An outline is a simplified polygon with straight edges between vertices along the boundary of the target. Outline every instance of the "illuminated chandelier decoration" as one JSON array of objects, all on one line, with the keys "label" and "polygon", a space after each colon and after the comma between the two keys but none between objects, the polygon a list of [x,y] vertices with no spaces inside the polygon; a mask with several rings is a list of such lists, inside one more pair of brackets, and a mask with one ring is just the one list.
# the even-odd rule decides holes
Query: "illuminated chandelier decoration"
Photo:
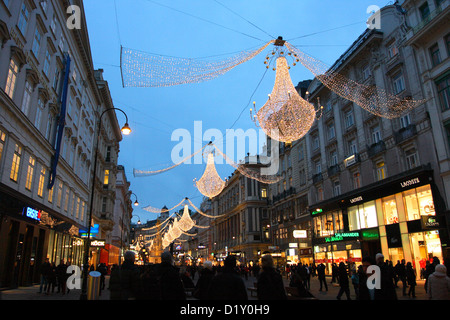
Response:
[{"label": "illuminated chandelier decoration", "polygon": [[[286,53],[282,48],[271,53],[276,57],[276,68],[272,68],[276,71],[275,85],[265,105],[253,116],[255,123],[259,122],[260,126],[267,136],[282,142],[290,143],[299,139],[305,135],[310,129],[316,118],[316,110],[312,104],[300,97],[292,82],[289,72],[290,67],[286,57],[292,57],[292,52]],[[267,56],[265,63],[269,69],[269,56]],[[299,60],[295,56],[293,66]],[[279,46],[284,45],[284,41],[279,44],[275,44]],[[250,111],[252,116],[252,108]]]},{"label": "illuminated chandelier decoration", "polygon": [[207,163],[206,168],[201,178],[197,182],[194,178],[195,185],[202,194],[210,198],[212,198],[220,194],[226,185],[225,181],[221,179],[216,170],[214,163],[214,154],[210,151],[207,156]]},{"label": "illuminated chandelier decoration", "polygon": [[189,211],[188,206],[189,205],[185,204],[183,213],[182,217],[178,220],[178,227],[182,230],[186,232],[190,230],[195,224],[195,222],[191,219]]}]

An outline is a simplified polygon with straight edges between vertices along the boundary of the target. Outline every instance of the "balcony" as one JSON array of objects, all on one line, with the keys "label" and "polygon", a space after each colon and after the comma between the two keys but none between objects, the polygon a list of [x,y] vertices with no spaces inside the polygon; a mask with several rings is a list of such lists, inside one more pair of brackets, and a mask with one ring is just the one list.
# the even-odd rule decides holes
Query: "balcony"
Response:
[{"label": "balcony", "polygon": [[372,157],[386,150],[385,142],[382,140],[381,140],[378,142],[373,144],[367,148],[368,156],[371,157]]},{"label": "balcony", "polygon": [[434,11],[430,12],[428,16],[422,20],[419,24],[414,27],[413,26],[413,31],[414,35],[424,28],[443,11],[442,6],[438,6]]},{"label": "balcony", "polygon": [[396,143],[399,144],[417,135],[417,133],[416,126],[413,124],[411,124],[406,127],[402,128],[395,133],[394,135]]},{"label": "balcony", "polygon": [[339,173],[340,172],[340,168],[338,164],[336,164],[328,168],[328,176],[330,177],[335,175]]},{"label": "balcony", "polygon": [[312,177],[313,182],[314,184],[319,182],[323,180],[323,176],[322,173],[316,173],[318,174],[314,174]]},{"label": "balcony", "polygon": [[290,189],[285,190],[278,194],[273,197],[272,203],[275,203],[279,201],[284,199],[289,196],[292,195],[296,194],[296,189],[293,187],[288,188]]}]

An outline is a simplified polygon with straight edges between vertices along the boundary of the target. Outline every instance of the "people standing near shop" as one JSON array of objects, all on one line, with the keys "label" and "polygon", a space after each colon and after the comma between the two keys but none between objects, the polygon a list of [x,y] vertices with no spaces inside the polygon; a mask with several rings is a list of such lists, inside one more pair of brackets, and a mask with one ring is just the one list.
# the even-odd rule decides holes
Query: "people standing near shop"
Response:
[{"label": "people standing near shop", "polygon": [[395,273],[397,277],[397,279],[401,281],[402,283],[402,290],[403,296],[406,296],[407,281],[406,274],[406,268],[405,259],[403,259],[402,258],[401,263],[397,263],[397,264],[395,267]]},{"label": "people standing near shop", "polygon": [[428,261],[427,261],[425,273],[425,282],[424,287],[425,285],[425,290],[427,293],[428,287],[428,278],[431,274],[435,272],[435,268],[439,263],[440,265],[440,261],[437,257],[433,257],[433,261],[431,263]]},{"label": "people standing near shop", "polygon": [[64,295],[66,292],[66,287],[67,289],[66,282],[68,277],[67,272],[67,268],[69,267],[65,264],[64,260],[61,260],[60,264],[56,267],[56,273],[58,285],[58,288],[57,293],[61,293],[60,292]]},{"label": "people standing near shop", "polygon": [[409,286],[408,296],[414,298],[416,298],[415,292],[415,288],[417,284],[416,281],[416,273],[412,266],[411,262],[408,262],[406,265],[405,271],[405,275],[407,282]]},{"label": "people standing near shop", "polygon": [[286,300],[287,298],[286,293],[284,287],[284,283],[282,278],[280,274],[275,271],[273,259],[271,255],[264,255],[261,260],[262,269],[257,280],[257,294],[258,300]]},{"label": "people standing near shop", "polygon": [[210,300],[248,300],[248,297],[244,281],[239,275],[236,270],[236,259],[234,255],[230,255],[226,257],[224,262],[224,266],[221,271],[211,280],[211,282],[208,294]]},{"label": "people standing near shop", "polygon": [[326,268],[324,264],[322,263],[320,263],[317,267],[316,269],[320,287],[319,291],[322,291],[323,286],[321,285],[324,284],[325,290],[328,291],[328,288],[325,277],[325,272]]},{"label": "people standing near shop", "polygon": [[367,281],[369,276],[367,272],[368,271],[368,267],[372,265],[375,265],[375,263],[371,257],[367,256],[362,258],[362,264],[358,270],[359,283],[357,300],[363,300],[367,301],[370,300],[374,300],[374,294],[375,290],[374,289],[370,289],[367,285]]},{"label": "people standing near shop", "polygon": [[335,264],[337,263],[332,263],[332,276],[331,283],[337,283],[335,282],[339,283],[338,275],[339,273],[339,269],[337,265]]},{"label": "people standing near shop", "polygon": [[450,277],[447,276],[447,268],[445,265],[439,264],[435,266],[435,271],[428,277],[427,290],[427,295],[430,300],[450,300]]},{"label": "people standing near shop", "polygon": [[363,270],[361,264],[358,268],[358,272],[355,267],[351,269],[351,280],[355,293],[356,299],[359,300],[359,270]]},{"label": "people standing near shop", "polygon": [[107,273],[107,269],[105,263],[100,263],[97,268],[97,271],[100,272],[101,276],[100,277],[100,294],[101,296],[101,291],[105,289],[105,278]]},{"label": "people standing near shop", "polygon": [[384,261],[384,255],[379,252],[376,256],[376,263],[380,270],[380,289],[375,289],[375,297],[374,295],[375,300],[397,300],[397,296],[393,279],[393,274],[391,270],[388,265]]},{"label": "people standing near shop", "polygon": [[349,279],[347,269],[347,267],[344,262],[340,262],[339,264],[338,271],[338,277],[339,281],[340,289],[337,296],[337,299],[340,300],[342,295],[345,293],[347,298],[347,300],[351,300],[350,295],[349,283]]},{"label": "people standing near shop", "polygon": [[109,283],[110,297],[111,300],[132,300],[136,299],[139,293],[140,289],[140,272],[138,268],[135,264],[135,253],[132,251],[127,251],[124,255],[124,259],[123,263],[119,266],[114,268],[111,274]]},{"label": "people standing near shop", "polygon": [[182,280],[179,269],[174,266],[172,254],[169,252],[163,252],[161,255],[161,262],[158,267],[158,274],[159,288],[161,296],[161,300],[185,300],[186,296]]},{"label": "people standing near shop", "polygon": [[51,293],[54,293],[54,290],[57,285],[57,284],[56,266],[54,262],[52,262],[48,271],[48,285],[46,294],[48,295],[50,292],[50,287],[51,289]]},{"label": "people standing near shop", "polygon": [[47,257],[40,267],[40,285],[38,294],[39,293],[45,292],[47,291],[48,281],[48,276],[51,266],[51,265],[48,258]]},{"label": "people standing near shop", "polygon": [[208,260],[203,263],[203,268],[200,272],[200,275],[195,287],[194,296],[196,299],[203,300],[207,300],[208,298],[208,292],[211,281],[214,277],[214,273],[212,263],[212,262]]}]

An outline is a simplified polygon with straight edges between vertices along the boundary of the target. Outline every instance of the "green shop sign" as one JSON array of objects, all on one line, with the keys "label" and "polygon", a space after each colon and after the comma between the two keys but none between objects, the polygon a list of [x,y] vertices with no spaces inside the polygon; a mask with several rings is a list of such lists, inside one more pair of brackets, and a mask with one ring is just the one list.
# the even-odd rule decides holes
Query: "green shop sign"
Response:
[{"label": "green shop sign", "polygon": [[337,233],[333,236],[326,238],[325,237],[325,242],[331,242],[342,241],[348,239],[352,239],[361,237],[359,232],[346,232],[344,233]]}]

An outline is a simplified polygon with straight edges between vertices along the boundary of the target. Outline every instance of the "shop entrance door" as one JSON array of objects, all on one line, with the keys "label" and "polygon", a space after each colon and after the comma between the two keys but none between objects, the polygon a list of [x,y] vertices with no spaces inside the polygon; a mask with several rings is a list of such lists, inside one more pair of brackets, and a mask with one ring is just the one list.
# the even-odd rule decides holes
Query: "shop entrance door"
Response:
[{"label": "shop entrance door", "polygon": [[375,255],[378,253],[382,252],[381,245],[379,241],[362,241],[361,250],[362,248],[362,258],[367,257],[375,258]]}]

